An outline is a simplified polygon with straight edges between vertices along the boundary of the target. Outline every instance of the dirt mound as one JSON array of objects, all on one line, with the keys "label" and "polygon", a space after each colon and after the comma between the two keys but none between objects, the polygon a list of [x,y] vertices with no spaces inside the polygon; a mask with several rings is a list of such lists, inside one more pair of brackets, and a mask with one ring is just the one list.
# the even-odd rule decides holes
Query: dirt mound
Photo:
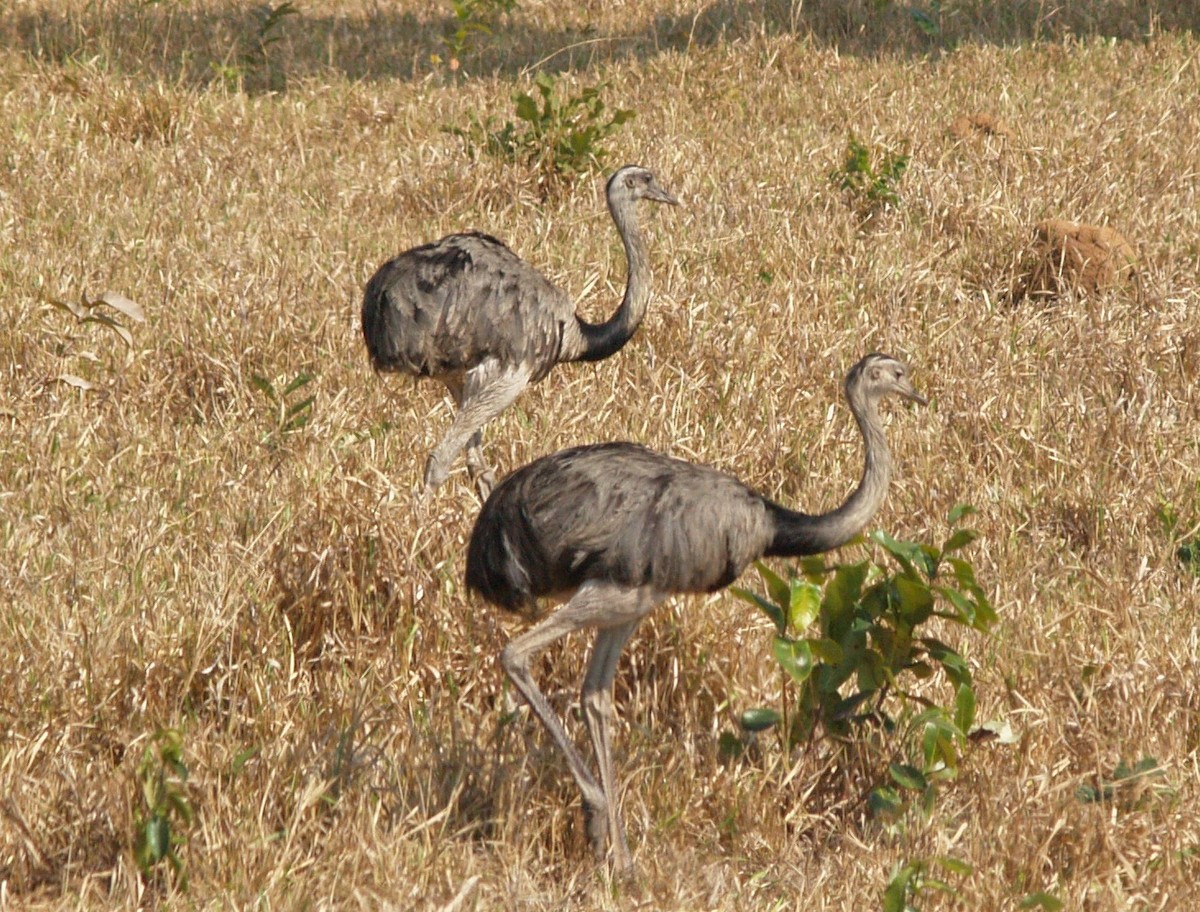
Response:
[{"label": "dirt mound", "polygon": [[949,127],[949,132],[955,139],[966,140],[978,135],[996,136],[1003,139],[1010,139],[1013,134],[1009,126],[1003,121],[991,113],[977,113],[970,115],[964,115],[955,119]]},{"label": "dirt mound", "polygon": [[1029,271],[1019,279],[1014,290],[1014,299],[1020,299],[1029,295],[1054,296],[1069,290],[1099,292],[1136,279],[1136,253],[1130,242],[1116,231],[1108,227],[1079,224],[1060,219],[1047,219],[1037,224],[1034,234],[1034,262]]}]

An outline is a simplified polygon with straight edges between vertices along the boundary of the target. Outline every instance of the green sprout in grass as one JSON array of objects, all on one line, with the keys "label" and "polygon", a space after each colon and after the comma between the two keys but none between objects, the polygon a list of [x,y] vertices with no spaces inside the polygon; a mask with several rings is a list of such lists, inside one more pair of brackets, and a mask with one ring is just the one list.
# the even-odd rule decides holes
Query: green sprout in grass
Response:
[{"label": "green sprout in grass", "polygon": [[187,796],[188,770],[183,760],[183,735],[178,729],[166,728],[155,732],[137,767],[137,778],[141,786],[142,806],[135,816],[134,854],[140,870],[147,879],[156,877],[161,864],[166,861],[178,887],[187,890],[187,877],[184,863],[176,850],[187,843],[186,829],[193,821],[193,812]]},{"label": "green sprout in grass", "polygon": [[471,153],[479,149],[493,156],[534,166],[546,182],[560,181],[576,175],[600,170],[609,154],[604,142],[623,125],[634,118],[635,112],[623,109],[608,110],[601,95],[607,86],[603,83],[585,88],[574,94],[567,94],[555,76],[542,72],[535,77],[536,97],[524,92],[514,92],[516,121],[509,120],[497,128],[492,118],[483,123],[472,113],[468,128],[446,127],[446,131],[461,138]]},{"label": "green sprout in grass", "polygon": [[833,170],[830,176],[831,182],[845,193],[862,217],[867,218],[889,208],[898,207],[901,201],[898,186],[908,167],[912,156],[906,151],[872,149],[852,133],[848,139],[846,152],[841,166]]}]

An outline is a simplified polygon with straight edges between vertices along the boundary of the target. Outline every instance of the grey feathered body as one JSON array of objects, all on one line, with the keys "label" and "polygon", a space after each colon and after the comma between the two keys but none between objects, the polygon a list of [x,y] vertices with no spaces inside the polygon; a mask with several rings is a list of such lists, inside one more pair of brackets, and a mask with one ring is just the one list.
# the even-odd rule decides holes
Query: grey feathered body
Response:
[{"label": "grey feathered body", "polygon": [[632,588],[649,586],[661,592],[708,592],[729,585],[750,562],[771,550],[780,514],[802,517],[771,502],[736,479],[710,467],[684,462],[630,443],[608,443],[567,449],[538,459],[506,478],[493,492],[481,511],[468,547],[466,583],[490,602],[516,611],[532,603],[535,598],[571,592],[590,579]]},{"label": "grey feathered body", "polygon": [[407,251],[382,265],[366,286],[362,311],[363,334],[373,364],[377,370],[398,371],[417,376],[436,376],[469,370],[490,359],[506,365],[526,365],[534,382],[543,378],[563,354],[564,341],[579,336],[573,302],[496,238],[478,231],[452,235]]}]

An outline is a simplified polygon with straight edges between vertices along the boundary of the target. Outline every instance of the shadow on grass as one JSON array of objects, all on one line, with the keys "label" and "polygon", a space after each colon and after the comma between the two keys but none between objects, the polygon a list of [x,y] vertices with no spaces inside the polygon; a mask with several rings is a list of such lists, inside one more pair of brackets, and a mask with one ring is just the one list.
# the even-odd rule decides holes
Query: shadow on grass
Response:
[{"label": "shadow on grass", "polygon": [[10,15],[0,27],[0,45],[45,62],[91,61],[128,75],[171,84],[204,85],[224,82],[233,88],[253,92],[285,90],[291,81],[332,74],[351,80],[414,79],[436,73],[446,79],[496,74],[511,77],[528,70],[592,69],[620,59],[644,59],[761,34],[790,35],[848,55],[926,56],[969,43],[1008,45],[1097,35],[1136,42],[1159,32],[1195,31],[1200,24],[1200,3],[1112,0],[1050,8],[1040,0],[997,3],[975,0],[953,4],[887,2],[882,0],[810,0],[802,4],[775,0],[722,0],[694,3],[694,11],[676,15],[639,18],[624,29],[603,33],[580,14],[563,14],[564,24],[545,26],[535,14],[518,9],[497,23],[492,34],[473,33],[456,75],[433,57],[448,57],[445,39],[458,25],[446,2],[444,15],[381,8],[362,16],[309,14],[299,0],[283,15],[275,15],[283,4],[214,4],[201,8],[126,0],[110,4],[80,4],[67,11],[44,9]]}]

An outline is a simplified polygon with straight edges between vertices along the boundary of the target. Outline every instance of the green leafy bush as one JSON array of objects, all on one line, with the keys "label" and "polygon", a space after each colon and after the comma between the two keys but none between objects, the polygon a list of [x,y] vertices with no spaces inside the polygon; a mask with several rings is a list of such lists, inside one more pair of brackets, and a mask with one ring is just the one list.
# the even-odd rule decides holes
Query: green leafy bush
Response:
[{"label": "green leafy bush", "polygon": [[167,862],[178,886],[186,890],[187,878],[183,862],[176,850],[188,840],[183,830],[193,822],[193,812],[187,797],[188,770],[183,761],[183,735],[178,729],[159,729],[144,752],[137,769],[143,804],[135,819],[134,854],[139,867],[146,878],[154,877],[161,862]]},{"label": "green leafy bush", "polygon": [[264,443],[278,440],[305,427],[311,417],[315,394],[299,398],[293,395],[313,381],[315,376],[305,371],[301,371],[280,390],[267,378],[256,373],[251,374],[251,384],[263,394],[271,407],[271,429],[263,439]]},{"label": "green leafy bush", "polygon": [[635,116],[635,112],[623,108],[608,112],[600,94],[608,87],[603,83],[585,88],[573,95],[565,95],[554,76],[539,72],[535,78],[536,97],[523,92],[514,93],[516,119],[497,128],[491,118],[482,123],[473,113],[468,128],[446,127],[446,131],[463,139],[472,155],[478,150],[511,161],[518,161],[535,166],[545,178],[563,178],[601,169],[608,154],[604,141]]},{"label": "green leafy bush", "polygon": [[830,181],[840,189],[846,192],[861,217],[869,217],[886,208],[900,206],[898,186],[911,160],[910,153],[893,150],[872,150],[852,133],[849,138],[843,164],[831,172]]},{"label": "green leafy bush", "polygon": [[[452,21],[441,41],[446,52],[446,62],[452,71],[458,71],[463,57],[474,52],[478,37],[491,35],[496,24],[502,15],[509,14],[518,6],[516,0],[450,0]],[[433,63],[443,63],[442,56],[434,54]]]},{"label": "green leafy bush", "polygon": [[272,47],[283,39],[283,28],[286,18],[299,15],[300,11],[291,0],[275,5],[262,5],[254,10],[255,28],[244,40],[248,49],[234,62],[231,56],[221,63],[212,63],[212,69],[229,91],[284,91],[287,85],[287,75]]},{"label": "green leafy bush", "polygon": [[[1177,509],[1171,504],[1164,502],[1158,508],[1156,513],[1164,533],[1175,547],[1175,556],[1186,570],[1194,575],[1200,576],[1200,535],[1196,535],[1196,527],[1182,532],[1186,525],[1182,520]],[[1200,482],[1196,487],[1200,491]]]},{"label": "green leafy bush", "polygon": [[[974,720],[976,700],[971,671],[959,653],[925,629],[934,618],[986,633],[997,617],[970,563],[957,554],[977,538],[976,531],[959,527],[940,547],[897,540],[880,530],[869,537],[887,553],[891,566],[869,560],[827,567],[820,556],[802,560],[799,573],[785,580],[761,563],[756,565],[768,592],[766,596],[735,587],[734,594],[762,610],[777,628],[770,648],[781,669],[784,685],[781,711],[759,707],[742,714],[742,728],[757,732],[779,725],[788,750],[823,733],[836,740],[847,740],[866,726],[893,736],[880,750],[880,767],[887,758],[887,781],[871,791],[868,802],[878,816],[894,820],[916,801],[929,809],[938,782],[955,776],[961,747]],[[952,698],[944,706],[913,690],[915,684],[940,674],[952,688]],[[948,518],[953,526],[973,510],[961,505]]]},{"label": "green leafy bush", "polygon": [[931,876],[935,866],[950,874],[968,877],[973,871],[972,866],[958,859],[950,857],[935,857],[930,862],[922,859],[909,861],[895,868],[883,893],[882,912],[917,912],[916,903],[923,893],[937,892],[950,896],[958,896],[958,891],[939,876]]}]

